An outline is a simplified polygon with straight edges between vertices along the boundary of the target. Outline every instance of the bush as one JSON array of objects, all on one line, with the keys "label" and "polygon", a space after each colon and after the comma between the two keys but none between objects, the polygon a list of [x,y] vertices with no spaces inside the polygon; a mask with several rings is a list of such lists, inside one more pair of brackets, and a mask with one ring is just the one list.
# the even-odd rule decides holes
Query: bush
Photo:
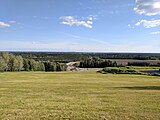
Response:
[{"label": "bush", "polygon": [[116,74],[143,74],[137,71],[132,69],[122,68],[105,68],[102,70],[98,72],[105,74],[109,73]]}]

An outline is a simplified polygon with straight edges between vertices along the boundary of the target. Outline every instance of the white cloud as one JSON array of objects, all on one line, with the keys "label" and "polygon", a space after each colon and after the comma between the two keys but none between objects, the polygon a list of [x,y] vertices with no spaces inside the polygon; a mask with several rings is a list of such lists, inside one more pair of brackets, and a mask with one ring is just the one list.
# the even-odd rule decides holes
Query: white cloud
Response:
[{"label": "white cloud", "polygon": [[147,20],[142,20],[138,22],[134,25],[139,26],[142,24],[145,28],[149,28],[156,27],[160,26],[160,19],[156,20],[149,20],[151,21]]},{"label": "white cloud", "polygon": [[5,27],[10,27],[10,24],[8,24],[4,22],[1,22],[0,20],[0,27],[4,28]]},{"label": "white cloud", "polygon": [[93,21],[91,20],[97,20],[97,15],[89,15],[86,19]]},{"label": "white cloud", "polygon": [[160,15],[160,0],[136,0],[136,8],[135,6],[134,10],[141,15],[142,14],[149,16],[156,15]]},{"label": "white cloud", "polygon": [[89,17],[87,21],[83,20],[79,20],[72,16],[64,16],[59,18],[63,20],[62,23],[63,24],[73,26],[74,25],[79,26],[83,26],[88,28],[92,28],[93,21],[92,23],[93,17],[92,20],[90,16],[90,19]]},{"label": "white cloud", "polygon": [[152,32],[149,34],[154,35],[160,35],[160,31],[155,31],[157,32]]},{"label": "white cloud", "polygon": [[130,24],[128,24],[128,27],[134,29],[135,27]]},{"label": "white cloud", "polygon": [[93,18],[92,17],[88,17],[89,20],[93,20]]},{"label": "white cloud", "polygon": [[15,21],[9,21],[9,23],[13,24],[17,22]]}]

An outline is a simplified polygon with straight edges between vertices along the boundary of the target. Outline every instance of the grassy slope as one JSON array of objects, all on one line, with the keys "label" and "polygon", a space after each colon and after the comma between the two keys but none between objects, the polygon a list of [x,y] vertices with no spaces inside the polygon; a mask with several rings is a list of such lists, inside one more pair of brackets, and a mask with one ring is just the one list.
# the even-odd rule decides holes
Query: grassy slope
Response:
[{"label": "grassy slope", "polygon": [[42,119],[69,119],[74,120],[85,119],[92,120],[90,119],[99,120],[111,119],[116,120],[133,120],[156,120],[160,119],[160,81],[159,77],[146,76],[140,75],[115,75],[109,74],[105,75],[96,73],[71,73],[58,73],[28,72],[22,72],[18,73],[0,73],[0,119],[7,119],[11,120],[22,119],[28,120],[32,119],[37,120]]}]

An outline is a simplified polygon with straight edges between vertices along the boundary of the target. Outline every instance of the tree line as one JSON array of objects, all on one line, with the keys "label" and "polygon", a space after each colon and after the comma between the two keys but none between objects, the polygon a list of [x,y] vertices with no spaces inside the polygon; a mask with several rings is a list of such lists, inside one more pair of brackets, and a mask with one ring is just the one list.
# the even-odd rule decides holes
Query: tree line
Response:
[{"label": "tree line", "polygon": [[0,55],[0,71],[11,71],[9,72],[16,71],[66,71],[67,66],[65,64],[56,62],[46,62],[36,61],[33,59],[29,59],[21,57],[23,56],[18,55],[14,55],[10,53],[5,52],[1,52]]},{"label": "tree line", "polygon": [[112,67],[117,67],[117,65],[118,67],[117,62],[113,61],[115,62],[113,62],[109,60],[104,60],[97,57],[91,57],[86,59],[82,61],[81,60],[79,67],[84,68],[97,68]]},{"label": "tree line", "polygon": [[16,55],[20,55],[24,58],[31,59],[33,59],[37,61],[43,61],[58,62],[62,62],[66,63],[67,62],[80,61],[85,59],[89,57],[98,57],[102,59],[127,59],[144,60],[160,60],[160,54],[158,53],[90,53],[74,52],[12,52],[12,54]]}]

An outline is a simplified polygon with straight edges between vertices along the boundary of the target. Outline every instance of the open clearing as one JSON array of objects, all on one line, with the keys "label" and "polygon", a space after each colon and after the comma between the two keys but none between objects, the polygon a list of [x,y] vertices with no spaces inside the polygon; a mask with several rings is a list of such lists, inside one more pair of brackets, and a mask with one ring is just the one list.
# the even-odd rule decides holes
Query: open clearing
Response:
[{"label": "open clearing", "polygon": [[12,73],[0,73],[0,119],[9,120],[47,120],[55,120],[59,119],[66,120],[104,120],[160,120],[160,77],[137,75],[123,75],[101,74],[93,72],[62,72],[56,73],[34,72],[14,72]]}]

